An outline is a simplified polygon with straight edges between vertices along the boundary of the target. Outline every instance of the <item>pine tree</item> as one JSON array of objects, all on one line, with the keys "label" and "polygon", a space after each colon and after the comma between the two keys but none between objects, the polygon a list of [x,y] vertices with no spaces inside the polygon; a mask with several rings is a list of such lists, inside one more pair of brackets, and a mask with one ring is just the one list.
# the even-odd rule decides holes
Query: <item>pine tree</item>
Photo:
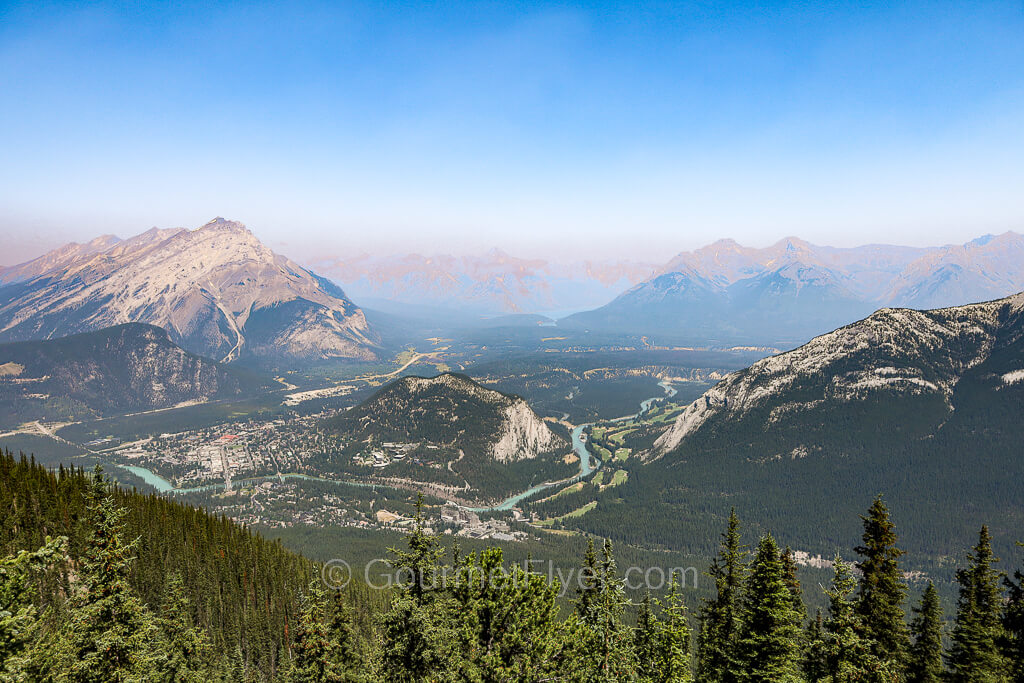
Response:
[{"label": "pine tree", "polygon": [[1003,651],[1010,667],[1012,681],[1024,681],[1024,574],[1018,569],[1014,574],[1013,579],[1005,579],[1008,595],[1003,618],[1004,636]]},{"label": "pine tree", "polygon": [[125,510],[119,507],[109,491],[101,468],[97,465],[90,492],[89,517],[90,533],[81,564],[81,584],[71,602],[69,619],[60,639],[59,667],[55,673],[58,680],[85,683],[113,683],[151,677],[154,657],[152,646],[156,632],[152,617],[132,589],[128,580],[137,540],[125,544],[123,539]]},{"label": "pine tree", "polygon": [[856,552],[863,558],[857,565],[862,574],[856,610],[862,621],[866,640],[871,643],[872,653],[889,670],[901,671],[905,665],[909,644],[909,636],[904,617],[904,603],[907,589],[899,567],[899,559],[903,553],[896,545],[898,538],[887,508],[879,495],[872,504],[866,516],[862,516],[863,524],[863,545],[856,548]]},{"label": "pine tree", "polygon": [[452,680],[462,663],[457,652],[458,630],[454,615],[454,601],[444,585],[440,583],[442,549],[437,538],[426,534],[423,513],[423,498],[418,496],[413,527],[407,538],[407,550],[389,549],[393,556],[391,564],[405,579],[390,609],[380,620],[380,673],[387,681],[416,683],[428,680]]},{"label": "pine tree", "polygon": [[756,683],[801,681],[800,660],[800,644],[801,633],[793,606],[792,595],[786,582],[779,549],[773,537],[768,533],[759,543],[746,584],[738,652],[742,663],[741,680]]},{"label": "pine tree", "polygon": [[[613,681],[630,680],[636,669],[636,657],[631,630],[623,624],[623,615],[627,602],[623,582],[618,576],[611,543],[606,539],[593,576],[588,578],[581,575],[581,581],[584,585],[579,594],[575,606],[575,613],[578,617],[580,634],[576,655],[581,666],[573,680],[586,681]],[[589,545],[583,569],[590,569],[595,558]]]},{"label": "pine tree", "polygon": [[822,615],[820,609],[816,613],[815,619],[811,621],[807,628],[805,636],[805,650],[803,660],[803,669],[805,677],[808,681],[814,682],[826,677],[828,671],[827,662],[827,644]]},{"label": "pine tree", "polygon": [[1008,665],[999,647],[1004,635],[1001,617],[1002,598],[999,583],[1001,574],[992,567],[999,560],[993,556],[990,537],[987,527],[983,526],[980,533],[978,544],[972,549],[967,568],[958,571],[959,594],[957,615],[952,635],[952,645],[948,655],[949,679],[956,682],[985,683],[1008,680]]},{"label": "pine tree", "polygon": [[836,557],[834,561],[834,577],[832,586],[826,593],[829,599],[829,616],[825,623],[825,660],[827,673],[832,683],[849,683],[854,681],[867,680],[870,672],[875,669],[874,663],[875,659],[870,651],[870,642],[860,635],[863,630],[861,616],[856,612],[853,596],[857,586],[849,564]]},{"label": "pine tree", "polygon": [[730,513],[727,530],[723,533],[720,554],[714,559],[708,574],[715,582],[716,598],[705,602],[701,610],[697,649],[697,678],[710,683],[736,683],[740,666],[736,651],[742,607],[747,552],[740,541],[740,524],[734,508]]},{"label": "pine tree", "polygon": [[460,560],[455,589],[462,655],[465,660],[462,673],[465,680],[478,680],[485,683],[512,680],[536,680],[555,671],[556,646],[555,641],[560,626],[557,620],[557,586],[548,584],[541,575],[528,572],[517,566],[509,568],[503,567],[503,554],[500,548],[489,548],[478,555],[472,554]]},{"label": "pine tree", "polygon": [[172,573],[168,576],[163,603],[157,622],[163,637],[159,663],[157,667],[156,678],[169,683],[194,683],[206,680],[208,675],[207,666],[209,655],[209,642],[206,632],[194,624],[192,606],[186,592],[184,583],[179,573]]},{"label": "pine tree", "polygon": [[32,579],[57,564],[66,561],[67,537],[52,539],[47,537],[43,546],[34,552],[21,551],[17,554],[0,560],[0,680],[17,679],[24,662],[20,661],[25,654],[31,639],[39,635],[38,612],[34,601],[38,594],[38,586]]},{"label": "pine tree", "polygon": [[659,683],[684,683],[691,680],[690,663],[690,633],[685,606],[683,602],[677,577],[673,576],[669,592],[664,601],[658,601],[664,615],[660,621],[657,657],[658,666],[657,675],[653,680]]},{"label": "pine tree", "polygon": [[910,628],[913,640],[910,650],[907,671],[907,683],[939,683],[942,679],[944,670],[942,654],[942,611],[938,593],[933,583],[929,582],[922,596],[921,605],[913,610],[915,615]]}]

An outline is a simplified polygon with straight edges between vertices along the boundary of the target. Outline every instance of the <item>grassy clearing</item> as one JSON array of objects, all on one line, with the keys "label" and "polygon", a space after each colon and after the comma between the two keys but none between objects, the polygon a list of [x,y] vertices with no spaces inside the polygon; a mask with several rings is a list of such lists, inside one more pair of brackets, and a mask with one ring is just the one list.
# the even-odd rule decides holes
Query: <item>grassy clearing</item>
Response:
[{"label": "grassy clearing", "polygon": [[628,480],[628,471],[620,469],[615,472],[608,486],[612,487],[620,485],[624,483]]},{"label": "grassy clearing", "polygon": [[560,522],[567,519],[580,517],[584,515],[597,507],[597,501],[593,501],[564,515],[543,520],[537,523],[541,526],[549,526]]},{"label": "grassy clearing", "polygon": [[607,440],[616,445],[623,446],[625,437],[637,430],[634,428],[629,428],[609,435]]},{"label": "grassy clearing", "polygon": [[554,494],[536,502],[544,502],[552,500],[568,494],[582,491],[585,482],[578,482],[563,488]]}]

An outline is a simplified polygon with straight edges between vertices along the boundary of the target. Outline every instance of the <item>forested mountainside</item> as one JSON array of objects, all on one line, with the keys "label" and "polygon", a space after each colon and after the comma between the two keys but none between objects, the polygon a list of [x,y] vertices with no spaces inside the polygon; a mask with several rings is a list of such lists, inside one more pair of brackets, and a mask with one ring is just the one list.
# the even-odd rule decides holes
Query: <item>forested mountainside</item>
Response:
[{"label": "forested mountainside", "polygon": [[[425,531],[422,498],[404,548],[391,550],[390,561],[398,571],[387,602],[364,592],[324,592],[345,578],[326,571],[315,577],[306,561],[224,519],[171,502],[109,488],[102,475],[62,469],[55,473],[7,454],[0,459],[0,492],[6,515],[0,569],[0,674],[5,680],[104,681],[455,682],[459,681],[564,682],[811,681],[893,680],[1012,681],[1024,675],[1024,574],[1004,581],[985,526],[959,567],[957,605],[942,605],[933,583],[927,583],[907,623],[908,583],[902,571],[898,532],[882,499],[876,499],[865,516],[855,566],[836,556],[827,612],[807,613],[794,554],[766,533],[754,546],[745,540],[738,517],[732,513],[707,578],[715,590],[690,614],[683,600],[689,573],[679,571],[631,604],[638,568],[618,567],[611,543],[589,544],[579,569],[562,582],[519,566],[507,566],[499,548],[446,558],[438,538]],[[569,595],[569,608],[564,615],[558,596]]]},{"label": "forested mountainside", "polygon": [[64,248],[16,268],[5,286],[0,286],[0,341],[20,341],[64,336],[129,322],[149,323],[165,328],[176,343],[191,351],[216,360],[231,361],[241,358],[278,359],[374,358],[377,339],[359,308],[335,285],[268,249],[243,224],[218,218],[194,230],[152,230],[125,241],[108,240],[82,249]]},{"label": "forested mountainside", "polygon": [[[736,504],[760,525],[778,524],[796,546],[828,553],[834,542],[821,534],[821,527],[848,530],[856,510],[881,491],[897,502],[908,549],[941,564],[983,523],[989,523],[1000,553],[1010,548],[1024,522],[1024,501],[1019,483],[1024,476],[1022,408],[1024,391],[1024,294],[992,302],[932,311],[884,309],[862,321],[820,337],[794,351],[768,358],[726,377],[687,408],[669,426],[653,425],[634,431],[625,442],[647,462],[632,466],[628,483],[601,497],[597,508],[578,523],[590,530],[633,540],[642,533],[645,542],[670,544],[689,533],[705,514],[700,511]],[[625,526],[620,520],[639,515],[644,523]]]},{"label": "forested mountainside", "polygon": [[564,478],[576,473],[570,445],[563,433],[557,433],[531,409],[524,399],[481,386],[466,376],[454,373],[444,373],[432,378],[409,376],[391,382],[361,404],[326,421],[324,427],[347,441],[346,452],[370,455],[383,448],[400,451],[411,477],[432,476],[415,462],[442,458],[446,463],[442,471],[455,475],[451,483],[469,485],[466,494],[480,493],[488,497],[518,490],[533,483]]},{"label": "forested mountainside", "polygon": [[0,344],[0,427],[40,419],[56,421],[85,419],[117,413],[136,412],[170,407],[186,402],[196,402],[245,396],[277,386],[274,381],[248,371],[218,363],[185,351],[172,342],[165,330],[150,325],[131,323],[51,340]]},{"label": "forested mountainside", "polygon": [[[300,612],[299,592],[309,583],[313,570],[310,562],[228,520],[155,496],[107,488],[82,471],[62,467],[55,472],[8,453],[0,457],[0,547],[5,555],[50,547],[51,557],[23,561],[36,567],[46,558],[45,570],[38,576],[36,649],[31,667],[71,666],[71,661],[89,657],[103,659],[104,636],[78,653],[65,652],[68,661],[55,660],[74,637],[87,637],[87,633],[64,633],[65,623],[94,633],[108,630],[111,647],[131,647],[132,630],[156,628],[152,622],[168,618],[165,602],[173,599],[182,631],[195,627],[203,631],[207,650],[189,655],[204,658],[189,665],[231,681],[247,672],[266,680],[278,668],[281,655],[287,656],[290,635]],[[125,680],[103,676],[104,667],[118,662],[94,663],[92,674],[67,675],[66,680]],[[15,581],[15,570],[8,562],[0,576],[5,581]],[[105,593],[83,598],[79,591],[94,588]],[[66,537],[60,552],[47,540]],[[28,680],[52,680],[45,676],[28,675]],[[0,591],[3,600],[12,600],[12,594]],[[2,642],[10,649],[10,630]],[[182,632],[165,637],[195,637]],[[0,606],[0,613],[9,613],[9,606]],[[6,630],[13,626],[1,619]],[[163,680],[193,680],[169,677]]]}]

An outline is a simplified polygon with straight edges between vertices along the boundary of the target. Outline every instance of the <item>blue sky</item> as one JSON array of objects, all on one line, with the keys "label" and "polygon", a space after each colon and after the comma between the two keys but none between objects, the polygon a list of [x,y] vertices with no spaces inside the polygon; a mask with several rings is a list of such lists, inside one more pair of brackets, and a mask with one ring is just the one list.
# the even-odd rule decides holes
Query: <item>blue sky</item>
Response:
[{"label": "blue sky", "polygon": [[218,214],[244,221],[273,247],[300,258],[378,249],[464,252],[498,245],[519,253],[618,255],[660,259],[724,236],[759,246],[793,233],[815,242],[842,245],[872,242],[939,244],[1024,226],[1024,3],[638,3],[624,4],[446,3],[116,4],[11,3],[0,0],[0,229],[6,245],[0,263],[12,263],[61,242],[109,232],[126,236],[155,225],[195,227]]}]

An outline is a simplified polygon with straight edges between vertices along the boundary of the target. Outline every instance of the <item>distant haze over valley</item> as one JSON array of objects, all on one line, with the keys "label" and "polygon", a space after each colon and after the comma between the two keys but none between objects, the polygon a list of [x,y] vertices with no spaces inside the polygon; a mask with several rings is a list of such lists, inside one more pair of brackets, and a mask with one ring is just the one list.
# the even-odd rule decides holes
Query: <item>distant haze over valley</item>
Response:
[{"label": "distant haze over valley", "polygon": [[[747,247],[727,238],[696,250],[681,252],[659,264],[626,259],[574,260],[570,251],[547,258],[524,258],[496,248],[476,255],[422,254],[377,255],[362,253],[313,261],[310,272],[265,248],[242,224],[219,218],[196,231],[155,228],[127,240],[105,235],[84,243],[72,243],[22,264],[0,269],[0,282],[33,290],[46,286],[55,299],[41,309],[19,308],[19,317],[10,317],[20,300],[9,287],[0,308],[0,335],[11,340],[52,336],[43,321],[68,312],[107,324],[169,320],[172,337],[219,360],[245,353],[265,354],[269,348],[241,332],[252,315],[267,330],[275,326],[271,314],[303,317],[319,331],[293,335],[290,354],[317,354],[315,336],[323,333],[336,340],[333,355],[371,358],[376,338],[356,306],[396,315],[445,320],[501,318],[510,314],[540,314],[566,328],[663,335],[687,341],[702,340],[713,345],[751,342],[794,345],[887,306],[934,308],[994,299],[1024,290],[1024,238],[1013,232],[980,237],[961,245],[929,247],[870,245],[855,247],[819,246],[791,236],[764,248]],[[185,303],[171,304],[167,292],[146,294],[141,279],[130,297],[123,289],[133,276],[113,272],[113,265],[137,269],[137,276],[152,284],[161,258],[196,259],[196,264],[225,262],[243,268],[260,294],[235,287],[217,293],[199,278],[184,295],[191,306],[212,306],[210,323],[180,320]],[[69,294],[61,283],[80,271],[90,274],[82,295],[105,311],[88,313],[55,302]],[[249,266],[224,251],[212,237],[214,228],[235,232],[252,251]],[[218,296],[242,296],[224,308],[212,303]],[[323,306],[338,313],[314,320]],[[67,331],[94,329],[99,325],[82,323]],[[544,322],[544,318],[529,318],[517,324]],[[183,275],[167,271],[168,283]],[[135,301],[153,295],[160,301]],[[311,309],[287,312],[297,306]]]}]

